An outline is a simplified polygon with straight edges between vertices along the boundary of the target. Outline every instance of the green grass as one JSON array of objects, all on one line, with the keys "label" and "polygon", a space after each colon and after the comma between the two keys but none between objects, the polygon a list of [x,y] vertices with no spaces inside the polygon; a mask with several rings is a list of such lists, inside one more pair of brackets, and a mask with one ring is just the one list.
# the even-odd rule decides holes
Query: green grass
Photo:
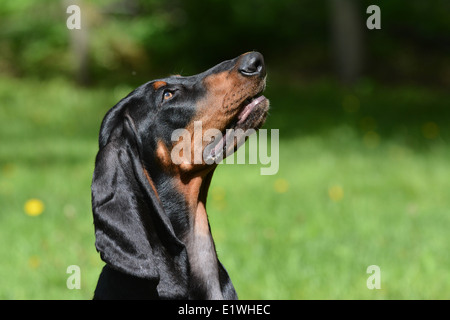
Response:
[{"label": "green grass", "polygon": [[[240,297],[249,299],[450,299],[450,206],[449,125],[448,94],[417,88],[385,88],[366,82],[350,91],[327,82],[308,84],[298,83],[286,88],[275,79],[269,83],[267,95],[272,101],[271,116],[265,128],[280,129],[280,171],[274,176],[260,176],[261,165],[221,165],[215,173],[208,200],[208,211],[219,257],[228,270]],[[44,82],[0,79],[0,299],[90,299],[103,264],[95,250],[90,199],[90,187],[100,123],[105,112],[132,88],[127,87],[87,89],[76,88],[61,79]],[[369,290],[366,286],[368,265],[378,265],[381,269],[381,290]],[[81,269],[81,290],[68,290],[66,268],[77,264]],[[41,199],[46,207],[41,215],[32,217],[25,214],[24,203],[31,198]]]}]

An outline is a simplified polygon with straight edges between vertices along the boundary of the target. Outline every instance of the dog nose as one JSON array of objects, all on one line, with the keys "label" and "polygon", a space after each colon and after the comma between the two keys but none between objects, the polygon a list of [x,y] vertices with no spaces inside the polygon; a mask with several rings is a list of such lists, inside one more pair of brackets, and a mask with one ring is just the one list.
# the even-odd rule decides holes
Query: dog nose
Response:
[{"label": "dog nose", "polygon": [[264,63],[264,59],[261,53],[257,52],[251,52],[246,54],[241,58],[241,59],[239,67],[239,71],[242,75],[247,76],[257,76],[264,77],[266,74],[266,72]]}]

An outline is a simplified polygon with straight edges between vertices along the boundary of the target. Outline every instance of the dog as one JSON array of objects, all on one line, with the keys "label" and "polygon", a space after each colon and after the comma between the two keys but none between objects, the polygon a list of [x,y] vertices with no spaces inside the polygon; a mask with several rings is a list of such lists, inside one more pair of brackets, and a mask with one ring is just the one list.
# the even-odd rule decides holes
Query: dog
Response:
[{"label": "dog", "polygon": [[[257,52],[249,52],[234,59],[225,61],[202,73],[192,76],[172,76],[147,82],[133,91],[108,111],[102,122],[99,135],[99,150],[96,158],[91,190],[96,246],[105,265],[100,275],[93,299],[238,299],[237,294],[226,270],[218,259],[206,212],[206,201],[209,186],[218,161],[236,150],[242,142],[233,140],[230,147],[228,129],[258,130],[265,122],[269,106],[269,100],[261,94],[266,87],[266,70],[263,56]],[[214,138],[197,140],[195,130],[197,123],[201,124],[201,135],[208,130],[216,130]],[[180,128],[189,133],[191,139],[173,142],[173,132]],[[173,162],[174,148],[180,151],[174,153],[182,160]],[[197,157],[198,150],[202,156],[199,161],[185,161]],[[181,142],[185,149],[179,149]]]}]

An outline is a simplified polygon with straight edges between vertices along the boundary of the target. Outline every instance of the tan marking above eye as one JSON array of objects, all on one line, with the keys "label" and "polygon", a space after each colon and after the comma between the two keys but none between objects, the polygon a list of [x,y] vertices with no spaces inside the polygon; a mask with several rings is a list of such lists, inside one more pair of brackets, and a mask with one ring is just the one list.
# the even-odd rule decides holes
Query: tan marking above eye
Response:
[{"label": "tan marking above eye", "polygon": [[167,85],[168,84],[164,81],[157,81],[153,83],[153,87],[156,91],[157,90],[162,87]]}]

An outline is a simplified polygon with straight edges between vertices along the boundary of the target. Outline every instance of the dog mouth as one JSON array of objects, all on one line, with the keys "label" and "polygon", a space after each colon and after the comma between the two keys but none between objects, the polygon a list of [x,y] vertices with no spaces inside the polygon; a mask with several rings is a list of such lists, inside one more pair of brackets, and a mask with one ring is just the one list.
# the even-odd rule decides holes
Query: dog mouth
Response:
[{"label": "dog mouth", "polygon": [[206,158],[205,161],[218,163],[223,159],[232,154],[245,142],[247,138],[261,128],[265,121],[269,107],[269,101],[263,94],[262,96],[262,91],[255,95],[247,98],[240,104],[238,109],[239,111],[227,127],[222,133],[222,137],[215,140],[207,146]]},{"label": "dog mouth", "polygon": [[238,113],[236,126],[245,126],[246,121],[247,121],[252,113],[256,112],[255,108],[256,109],[262,104],[264,104],[268,102],[267,98],[261,93],[256,96],[252,98],[248,98],[244,100],[243,104],[245,105],[242,110]]}]

